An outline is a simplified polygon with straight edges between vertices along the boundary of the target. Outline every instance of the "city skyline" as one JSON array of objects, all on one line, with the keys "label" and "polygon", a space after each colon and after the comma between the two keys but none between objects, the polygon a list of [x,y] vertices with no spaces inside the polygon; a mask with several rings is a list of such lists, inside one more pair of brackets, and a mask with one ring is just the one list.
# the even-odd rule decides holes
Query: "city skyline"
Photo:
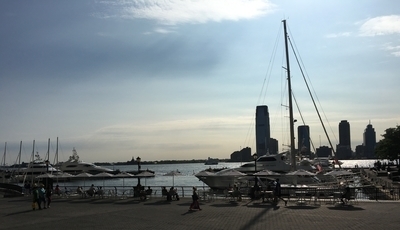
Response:
[{"label": "city skyline", "polygon": [[[338,143],[337,122],[348,120],[351,125],[351,145],[353,149],[363,142],[363,133],[370,120],[374,127],[378,142],[385,130],[400,124],[400,108],[397,100],[400,66],[400,2],[387,0],[354,2],[344,0],[326,1],[255,0],[203,1],[110,0],[106,1],[38,1],[0,0],[0,34],[2,38],[0,45],[0,150],[7,141],[7,164],[13,164],[18,154],[20,141],[23,141],[22,160],[29,161],[32,151],[32,141],[36,140],[36,149],[43,158],[47,150],[47,140],[51,137],[51,159],[54,155],[57,136],[60,142],[59,161],[66,161],[75,147],[82,160],[93,162],[123,162],[139,155],[143,161],[220,158],[228,158],[231,153],[249,146],[255,153],[255,107],[268,104],[271,130],[270,136],[279,142],[279,151],[286,149],[289,142],[286,105],[287,95],[286,78],[284,72],[282,20],[286,18],[291,41],[297,51],[312,90],[316,93],[317,103],[334,146]],[[303,81],[294,56],[291,56],[292,89],[301,112],[294,110],[295,130],[304,123],[310,127],[311,138],[316,146],[329,146]]]}]

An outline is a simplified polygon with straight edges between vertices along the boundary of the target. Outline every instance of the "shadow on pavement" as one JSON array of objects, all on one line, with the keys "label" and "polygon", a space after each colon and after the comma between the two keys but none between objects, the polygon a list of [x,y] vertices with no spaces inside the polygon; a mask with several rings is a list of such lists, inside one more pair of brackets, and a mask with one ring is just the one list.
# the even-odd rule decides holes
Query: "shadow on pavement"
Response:
[{"label": "shadow on pavement", "polygon": [[328,209],[333,210],[337,210],[352,211],[357,211],[366,210],[360,207],[355,207],[351,205],[346,205],[344,206],[340,206],[328,207]]}]

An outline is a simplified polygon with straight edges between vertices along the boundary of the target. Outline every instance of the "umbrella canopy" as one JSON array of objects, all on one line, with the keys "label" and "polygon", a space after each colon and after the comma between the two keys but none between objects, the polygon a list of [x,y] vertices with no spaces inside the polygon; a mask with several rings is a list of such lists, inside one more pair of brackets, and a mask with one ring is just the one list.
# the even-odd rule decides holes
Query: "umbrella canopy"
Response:
[{"label": "umbrella canopy", "polygon": [[54,178],[55,176],[54,175],[49,173],[44,173],[46,174],[42,174],[36,177],[37,178]]},{"label": "umbrella canopy", "polygon": [[254,175],[259,176],[267,176],[276,175],[280,175],[280,174],[266,169],[264,170],[263,170],[254,174]]},{"label": "umbrella canopy", "polygon": [[114,175],[106,172],[102,172],[97,174],[96,174],[91,177],[94,177],[103,178],[103,190],[105,187],[105,178],[114,177]]},{"label": "umbrella canopy", "polygon": [[88,178],[94,176],[92,174],[84,172],[81,173],[74,176],[78,178],[84,178],[83,188],[84,186],[85,188],[85,178]]},{"label": "umbrella canopy", "polygon": [[118,178],[119,176],[121,178],[134,177],[134,175],[127,172],[121,172],[113,176],[116,177]]},{"label": "umbrella canopy", "polygon": [[326,175],[339,176],[351,175],[355,174],[346,170],[333,170],[335,171],[331,171],[324,174]]},{"label": "umbrella canopy", "polygon": [[156,174],[146,171],[144,171],[138,174],[134,175],[134,177],[139,178],[154,177],[155,175]]},{"label": "umbrella canopy", "polygon": [[55,175],[56,178],[70,178],[75,176],[69,173],[64,172],[61,174]]},{"label": "umbrella canopy", "polygon": [[75,177],[80,178],[92,177],[93,175],[89,173],[85,172],[82,172],[82,173],[75,175]]},{"label": "umbrella canopy", "polygon": [[93,177],[104,177],[102,178],[107,177],[112,177],[115,175],[106,172],[103,172],[93,175]]},{"label": "umbrella canopy", "polygon": [[114,177],[121,178],[123,179],[123,188],[124,186],[124,179],[126,178],[134,177],[134,175],[127,172],[121,172],[115,175],[114,176]]},{"label": "umbrella canopy", "polygon": [[286,174],[287,175],[303,176],[314,176],[315,174],[305,170],[301,169],[298,170],[294,171],[293,171]]},{"label": "umbrella canopy", "polygon": [[164,176],[172,176],[173,180],[173,187],[174,185],[174,177],[177,176],[181,176],[182,175],[177,169],[176,171],[172,171],[165,174]]}]

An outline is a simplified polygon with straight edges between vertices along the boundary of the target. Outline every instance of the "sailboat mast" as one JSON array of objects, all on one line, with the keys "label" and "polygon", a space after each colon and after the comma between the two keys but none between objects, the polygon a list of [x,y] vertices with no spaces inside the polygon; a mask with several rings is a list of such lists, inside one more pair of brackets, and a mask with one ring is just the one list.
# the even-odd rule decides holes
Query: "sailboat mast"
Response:
[{"label": "sailboat mast", "polygon": [[48,146],[47,153],[45,159],[45,161],[49,161],[49,157],[50,145],[50,137],[48,140]]},{"label": "sailboat mast", "polygon": [[58,136],[57,139],[57,143],[56,148],[56,152],[54,162],[55,160],[54,165],[56,165],[58,164]]},{"label": "sailboat mast", "polygon": [[294,130],[294,119],[293,115],[292,94],[291,86],[290,65],[289,59],[288,42],[288,37],[286,25],[286,20],[283,20],[284,31],[285,45],[286,65],[287,74],[288,86],[289,109],[290,129],[290,141],[291,151],[290,149],[291,169],[292,171],[296,170],[296,155],[295,151]]},{"label": "sailboat mast", "polygon": [[5,142],[4,152],[2,162],[1,161],[2,164],[0,166],[5,166],[6,164],[6,156],[7,142]]}]

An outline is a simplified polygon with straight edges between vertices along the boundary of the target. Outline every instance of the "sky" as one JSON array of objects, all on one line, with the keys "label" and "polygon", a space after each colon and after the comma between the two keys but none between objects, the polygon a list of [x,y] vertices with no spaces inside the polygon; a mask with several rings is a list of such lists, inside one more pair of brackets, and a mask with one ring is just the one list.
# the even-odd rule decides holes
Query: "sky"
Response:
[{"label": "sky", "polygon": [[[263,0],[168,0],[84,0],[57,1],[49,0],[2,0],[0,5],[0,149],[6,149],[6,164],[16,163],[22,140],[21,161],[28,162],[33,151],[45,157],[50,137],[50,161],[54,162],[57,138],[59,139],[58,156],[59,161],[67,160],[75,146],[81,160],[92,162],[124,162],[140,156],[143,161],[205,159],[209,157],[226,159],[233,152],[249,146],[255,152],[255,110],[257,105],[268,105],[270,114],[271,136],[279,141],[280,150],[288,150],[289,140],[286,74],[285,70],[282,21],[286,19],[290,39],[295,49],[313,93],[333,145],[338,144],[338,125],[342,119],[350,122],[352,149],[363,143],[363,133],[369,122],[374,127],[378,142],[387,128],[396,127],[400,120],[400,108],[397,95],[400,81],[400,2],[389,0],[368,0],[358,1],[336,0],[319,1]],[[316,146],[329,146],[310,98],[295,58],[291,53],[290,63],[293,94],[298,104],[294,110],[295,126],[303,124],[300,116],[310,128],[311,138]]]}]

